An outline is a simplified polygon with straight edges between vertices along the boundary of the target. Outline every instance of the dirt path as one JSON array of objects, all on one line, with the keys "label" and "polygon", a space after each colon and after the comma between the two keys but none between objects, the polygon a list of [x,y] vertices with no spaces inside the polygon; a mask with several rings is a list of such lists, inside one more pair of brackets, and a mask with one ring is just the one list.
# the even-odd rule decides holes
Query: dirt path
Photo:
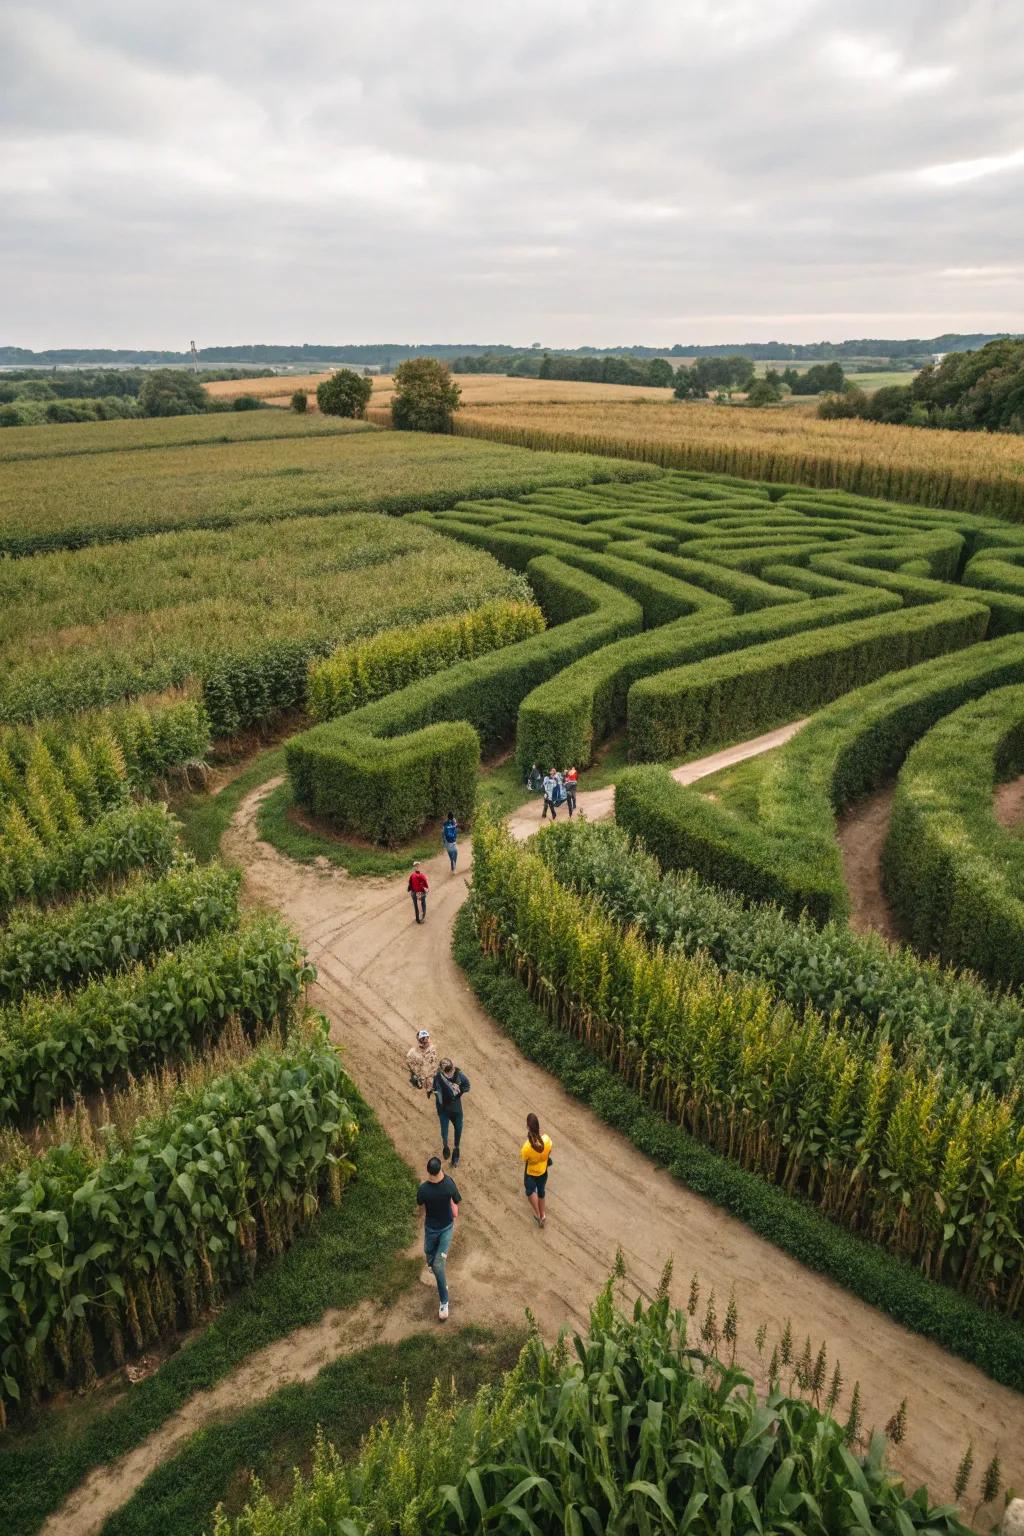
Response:
[{"label": "dirt path", "polygon": [[[676,1300],[684,1302],[692,1272],[717,1293],[720,1319],[734,1285],[742,1335],[749,1341],[762,1320],[776,1339],[789,1318],[796,1338],[828,1343],[830,1368],[839,1359],[848,1389],[859,1379],[867,1424],[883,1424],[905,1396],[909,1401],[909,1430],[897,1458],[911,1488],[927,1480],[937,1499],[948,1496],[954,1470],[969,1440],[981,1466],[999,1449],[1007,1484],[1024,1483],[1024,1399],[919,1336],[912,1335],[825,1278],[815,1275],[679,1184],[567,1095],[553,1078],[523,1058],[478,1004],[450,955],[451,927],[466,893],[471,851],[465,843],[454,877],[442,852],[426,866],[432,885],[426,924],[415,926],[403,878],[359,879],[292,863],[258,838],[256,810],[276,779],[243,800],[224,844],[225,855],[245,869],[247,899],[275,907],[297,928],[320,971],[313,999],[330,1017],[349,1070],[402,1156],[417,1170],[438,1147],[437,1117],[423,1094],[409,1088],[402,1062],[417,1028],[425,1026],[471,1077],[459,1184],[465,1201],[449,1268],[453,1322],[520,1321],[528,1305],[546,1334],[583,1321],[621,1246],[632,1291],[652,1296],[666,1258],[674,1258]],[[347,1319],[328,1313],[320,1324],[271,1346],[184,1409],[127,1458],[96,1471],[45,1529],[46,1536],[89,1536],[194,1429],[295,1379],[306,1379],[341,1352],[419,1328],[436,1327],[436,1292],[415,1286],[388,1320],[366,1307]],[[523,1195],[518,1151],[527,1109],[535,1110],[555,1141],[547,1229],[534,1227]],[[788,740],[799,724],[676,770],[676,778],[688,782]],[[613,790],[580,794],[579,805],[592,818],[611,813]],[[537,803],[509,818],[518,836],[530,836],[540,824]]]},{"label": "dirt path", "polygon": [[1020,776],[1009,781],[998,784],[994,787],[993,806],[995,818],[1000,825],[1009,830],[1016,828],[1024,821],[1024,776]]},{"label": "dirt path", "polygon": [[899,941],[899,933],[884,890],[882,875],[882,855],[889,828],[894,790],[888,786],[858,802],[839,817],[837,828],[837,839],[841,850],[844,876],[851,903],[850,926],[858,933],[874,931],[891,941]]}]

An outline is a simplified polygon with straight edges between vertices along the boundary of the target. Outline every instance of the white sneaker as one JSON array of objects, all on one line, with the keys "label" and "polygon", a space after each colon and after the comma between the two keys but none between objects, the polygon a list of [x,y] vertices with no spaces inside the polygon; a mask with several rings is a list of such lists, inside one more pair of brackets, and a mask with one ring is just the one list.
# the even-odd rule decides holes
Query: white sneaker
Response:
[{"label": "white sneaker", "polygon": [[449,1315],[449,1307],[448,1303],[442,1303],[439,1308],[439,1320],[446,1321]]}]

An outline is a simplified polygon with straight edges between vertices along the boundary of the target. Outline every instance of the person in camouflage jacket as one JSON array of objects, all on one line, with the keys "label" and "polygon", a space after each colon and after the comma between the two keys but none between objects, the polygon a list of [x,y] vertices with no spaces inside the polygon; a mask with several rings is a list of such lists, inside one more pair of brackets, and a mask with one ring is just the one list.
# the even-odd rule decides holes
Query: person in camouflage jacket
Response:
[{"label": "person in camouflage jacket", "polygon": [[410,1076],[410,1083],[414,1088],[423,1089],[429,1094],[433,1092],[435,1076],[439,1066],[439,1056],[437,1048],[432,1044],[429,1030],[421,1029],[417,1032],[416,1043],[407,1053],[407,1060]]}]

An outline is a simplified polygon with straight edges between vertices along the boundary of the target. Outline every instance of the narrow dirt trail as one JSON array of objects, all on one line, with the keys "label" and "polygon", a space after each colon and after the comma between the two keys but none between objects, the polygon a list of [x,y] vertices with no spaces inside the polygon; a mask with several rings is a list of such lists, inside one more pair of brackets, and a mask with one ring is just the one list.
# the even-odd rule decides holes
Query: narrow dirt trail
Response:
[{"label": "narrow dirt trail", "polygon": [[890,784],[857,802],[840,816],[837,827],[837,840],[841,851],[844,877],[851,903],[850,926],[857,933],[877,932],[890,941],[899,942],[899,931],[885,892],[882,874],[883,853],[889,830],[895,786]]},{"label": "narrow dirt trail", "polygon": [[[426,1096],[409,1087],[403,1059],[418,1027],[428,1027],[443,1053],[451,1055],[471,1079],[458,1181],[464,1202],[449,1267],[452,1323],[520,1321],[529,1306],[546,1335],[583,1321],[621,1246],[630,1290],[651,1297],[666,1259],[674,1259],[674,1298],[682,1304],[693,1272],[700,1277],[703,1301],[714,1286],[720,1319],[733,1286],[747,1347],[761,1321],[775,1340],[789,1318],[797,1341],[827,1342],[830,1368],[838,1358],[848,1390],[860,1380],[865,1424],[881,1426],[906,1396],[910,1428],[896,1459],[911,1488],[926,1480],[937,1498],[948,1496],[956,1465],[969,1440],[981,1465],[998,1448],[1007,1484],[1024,1484],[1024,1399],[790,1259],[736,1220],[680,1185],[568,1095],[539,1067],[525,1060],[479,1005],[449,953],[453,920],[466,895],[472,852],[464,843],[454,877],[442,852],[425,866],[431,882],[427,922],[416,927],[403,877],[353,880],[342,872],[297,865],[260,840],[255,825],[260,802],[280,780],[271,780],[244,800],[224,841],[224,855],[244,869],[247,899],[279,909],[298,931],[319,970],[313,1000],[329,1016],[348,1069],[403,1158],[417,1171],[438,1148],[438,1120]],[[184,1409],[122,1461],[98,1469],[44,1528],[45,1536],[89,1536],[192,1431],[295,1380],[305,1380],[341,1352],[436,1325],[436,1291],[414,1286],[388,1318],[368,1306],[346,1316],[327,1314],[318,1325],[275,1343]],[[524,1197],[518,1151],[531,1108],[554,1140],[547,1229],[537,1230]],[[677,780],[689,782],[784,743],[802,722],[675,770]],[[613,789],[580,793],[579,806],[593,820],[612,813]],[[531,836],[540,825],[538,801],[508,818],[517,837]]]}]

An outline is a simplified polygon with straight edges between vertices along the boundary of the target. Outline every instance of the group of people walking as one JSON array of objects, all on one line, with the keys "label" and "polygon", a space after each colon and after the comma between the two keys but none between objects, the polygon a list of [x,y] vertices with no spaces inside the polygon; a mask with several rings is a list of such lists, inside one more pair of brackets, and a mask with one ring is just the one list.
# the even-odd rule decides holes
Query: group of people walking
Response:
[{"label": "group of people walking", "polygon": [[542,819],[546,819],[549,812],[553,821],[557,818],[557,809],[564,805],[571,819],[576,809],[577,799],[578,773],[575,765],[561,771],[552,767],[545,775],[534,762],[526,779],[526,785],[533,793],[543,793]]},{"label": "group of people walking", "polygon": [[[440,1321],[445,1321],[449,1314],[449,1296],[446,1273],[446,1263],[462,1198],[454,1179],[443,1167],[450,1160],[451,1170],[459,1166],[464,1122],[464,1098],[470,1091],[470,1080],[449,1056],[441,1057],[427,1029],[421,1027],[406,1057],[411,1087],[433,1099],[440,1124],[441,1156],[431,1155],[426,1164],[426,1177],[417,1190],[417,1205],[424,1211],[424,1251],[426,1264],[437,1285]],[[537,1115],[530,1112],[526,1120],[527,1136],[519,1152],[524,1168],[524,1191],[532,1208],[534,1219],[542,1230],[546,1224],[546,1192],[548,1173],[552,1160],[552,1137],[542,1133]]]}]

